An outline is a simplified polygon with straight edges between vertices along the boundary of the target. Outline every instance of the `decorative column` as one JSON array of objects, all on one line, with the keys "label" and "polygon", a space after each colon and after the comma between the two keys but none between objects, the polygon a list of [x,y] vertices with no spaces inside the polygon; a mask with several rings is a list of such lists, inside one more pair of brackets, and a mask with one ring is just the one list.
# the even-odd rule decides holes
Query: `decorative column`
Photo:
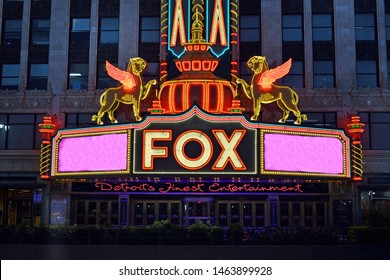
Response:
[{"label": "decorative column", "polygon": [[239,37],[239,6],[238,0],[232,0],[230,5],[231,7],[230,13],[231,13],[230,19],[231,35],[230,33],[231,39],[231,70],[230,68],[231,76],[231,81],[233,85],[235,90],[237,90],[238,85],[237,87],[236,79],[238,78],[239,74],[239,43],[238,45]]},{"label": "decorative column", "polygon": [[39,130],[42,136],[41,150],[40,157],[40,177],[43,179],[49,179],[50,173],[50,169],[51,147],[51,140],[53,136],[56,131],[56,126],[53,121],[53,118],[50,116],[45,116],[43,119],[43,123],[39,125],[40,129]]},{"label": "decorative column", "polygon": [[352,140],[351,150],[352,158],[352,181],[361,181],[363,174],[363,161],[362,146],[360,138],[364,130],[364,123],[360,122],[360,116],[351,116],[351,120],[347,125],[347,130]]},{"label": "decorative column", "polygon": [[168,1],[166,0],[161,0],[161,14],[160,18],[161,22],[160,23],[160,32],[161,36],[160,41],[160,86],[167,80],[168,70],[167,61],[168,33]]}]

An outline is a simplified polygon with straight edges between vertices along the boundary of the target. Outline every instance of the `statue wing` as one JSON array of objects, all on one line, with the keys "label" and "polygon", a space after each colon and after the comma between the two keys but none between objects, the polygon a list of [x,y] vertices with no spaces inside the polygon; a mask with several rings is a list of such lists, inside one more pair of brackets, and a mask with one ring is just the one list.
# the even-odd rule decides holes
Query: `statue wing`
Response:
[{"label": "statue wing", "polygon": [[106,61],[106,69],[109,76],[123,84],[127,90],[132,90],[136,85],[135,79],[133,74],[129,72],[125,71],[122,70],[118,68]]},{"label": "statue wing", "polygon": [[289,72],[292,65],[292,60],[291,58],[283,64],[275,68],[270,70],[266,70],[266,71],[262,73],[258,82],[258,85],[262,87],[263,88],[270,88],[272,85],[272,83],[286,75]]}]

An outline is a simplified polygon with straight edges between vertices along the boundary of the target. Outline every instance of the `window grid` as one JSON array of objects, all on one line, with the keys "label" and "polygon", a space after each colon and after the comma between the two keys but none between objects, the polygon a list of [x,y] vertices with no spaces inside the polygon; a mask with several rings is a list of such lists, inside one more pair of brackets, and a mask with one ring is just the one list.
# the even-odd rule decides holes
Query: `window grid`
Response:
[{"label": "window grid", "polygon": [[50,19],[33,19],[32,21],[31,36],[31,44],[38,45],[47,45],[49,44],[50,24]]},{"label": "window grid", "polygon": [[301,88],[305,87],[304,86],[304,65],[303,61],[295,60],[292,61],[292,66],[289,73],[284,77],[283,78],[283,84],[287,86]]},{"label": "window grid", "polygon": [[18,64],[3,64],[1,68],[1,88],[2,90],[6,89],[11,90],[17,90],[19,87],[19,78],[20,72],[19,74],[20,65]]},{"label": "window grid", "polygon": [[[92,115],[96,114],[96,112],[94,113],[67,113],[65,119],[65,127],[68,128],[85,127],[92,126],[96,125],[96,122],[92,121]],[[107,115],[105,115],[103,119],[103,122],[107,123]]]},{"label": "window grid", "polygon": [[355,37],[356,41],[375,41],[376,39],[376,29],[375,14],[373,13],[358,13],[356,14],[355,15]]},{"label": "window grid", "polygon": [[313,42],[314,41],[333,41],[333,19],[332,14],[314,14],[313,13],[312,18]]},{"label": "window grid", "polygon": [[70,42],[72,45],[83,44],[89,44],[90,36],[90,19],[88,18],[72,18],[71,21],[71,29]]},{"label": "window grid", "polygon": [[282,22],[283,25],[282,36],[284,42],[288,42],[297,41],[301,42],[303,39],[303,30],[302,15],[300,14],[295,14],[293,15],[283,15]]},{"label": "window grid", "polygon": [[47,89],[48,71],[48,64],[30,64],[29,74],[28,85],[28,89],[38,89],[43,90]]},{"label": "window grid", "polygon": [[87,63],[71,63],[69,67],[69,79],[68,88],[70,89],[77,90],[88,89],[88,75],[89,67]]},{"label": "window grid", "polygon": [[100,30],[99,43],[102,44],[117,44],[119,40],[119,19],[117,18],[101,18],[100,21]]},{"label": "window grid", "polygon": [[3,33],[3,42],[1,42],[5,45],[20,45],[21,41],[22,25],[22,20],[20,19],[6,19],[4,20]]},{"label": "window grid", "polygon": [[141,31],[140,42],[143,43],[159,43],[160,41],[160,18],[158,17],[141,17]]},{"label": "window grid", "polygon": [[375,60],[357,60],[356,62],[357,82],[357,86],[358,88],[367,87],[377,87],[378,85],[377,70],[377,61]]},{"label": "window grid", "polygon": [[313,63],[313,85],[315,88],[322,87],[334,87],[334,65],[333,60],[314,60]]},{"label": "window grid", "polygon": [[361,118],[360,120],[365,124],[364,131],[361,138],[362,142],[363,149],[378,150],[390,150],[390,143],[388,140],[390,136],[390,112],[360,112],[359,114]]},{"label": "window grid", "polygon": [[260,16],[258,15],[243,15],[241,16],[240,17],[240,42],[260,42],[260,37],[261,39],[260,32],[261,34],[260,21]]},{"label": "window grid", "polygon": [[[114,79],[109,76],[106,70],[106,68],[105,63],[98,63],[97,68],[97,88],[102,89],[113,87],[117,87],[118,86],[118,82]],[[111,64],[115,66],[117,66],[117,63],[112,62]]]},{"label": "window grid", "polygon": [[[0,150],[39,150],[41,143],[41,134],[39,131],[39,124],[43,122],[44,114],[0,114]],[[20,137],[21,134],[24,137]]]}]

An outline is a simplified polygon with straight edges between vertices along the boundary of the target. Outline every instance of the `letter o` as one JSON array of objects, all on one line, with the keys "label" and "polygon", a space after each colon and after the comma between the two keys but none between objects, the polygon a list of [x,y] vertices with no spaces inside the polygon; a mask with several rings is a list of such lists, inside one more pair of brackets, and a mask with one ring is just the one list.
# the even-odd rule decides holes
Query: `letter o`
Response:
[{"label": "letter o", "polygon": [[[211,159],[213,152],[213,146],[211,141],[209,137],[204,133],[196,130],[191,130],[193,131],[188,131],[181,134],[176,140],[174,144],[173,151],[176,161],[182,166],[187,169],[196,170],[201,168],[208,164]],[[186,144],[191,141],[195,141],[199,143],[202,147],[202,152],[199,156],[195,158],[191,158],[186,155],[184,149]]]}]

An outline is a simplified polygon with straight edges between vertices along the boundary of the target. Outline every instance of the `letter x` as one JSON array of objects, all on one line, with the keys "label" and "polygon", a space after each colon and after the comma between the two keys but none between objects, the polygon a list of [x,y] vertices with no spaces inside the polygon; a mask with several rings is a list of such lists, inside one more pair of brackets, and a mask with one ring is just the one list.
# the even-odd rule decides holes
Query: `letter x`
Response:
[{"label": "letter x", "polygon": [[212,168],[214,170],[224,170],[229,161],[234,169],[235,170],[245,170],[247,169],[236,150],[246,132],[245,130],[234,130],[230,138],[226,134],[224,130],[213,130],[213,133],[221,147],[223,149]]}]

